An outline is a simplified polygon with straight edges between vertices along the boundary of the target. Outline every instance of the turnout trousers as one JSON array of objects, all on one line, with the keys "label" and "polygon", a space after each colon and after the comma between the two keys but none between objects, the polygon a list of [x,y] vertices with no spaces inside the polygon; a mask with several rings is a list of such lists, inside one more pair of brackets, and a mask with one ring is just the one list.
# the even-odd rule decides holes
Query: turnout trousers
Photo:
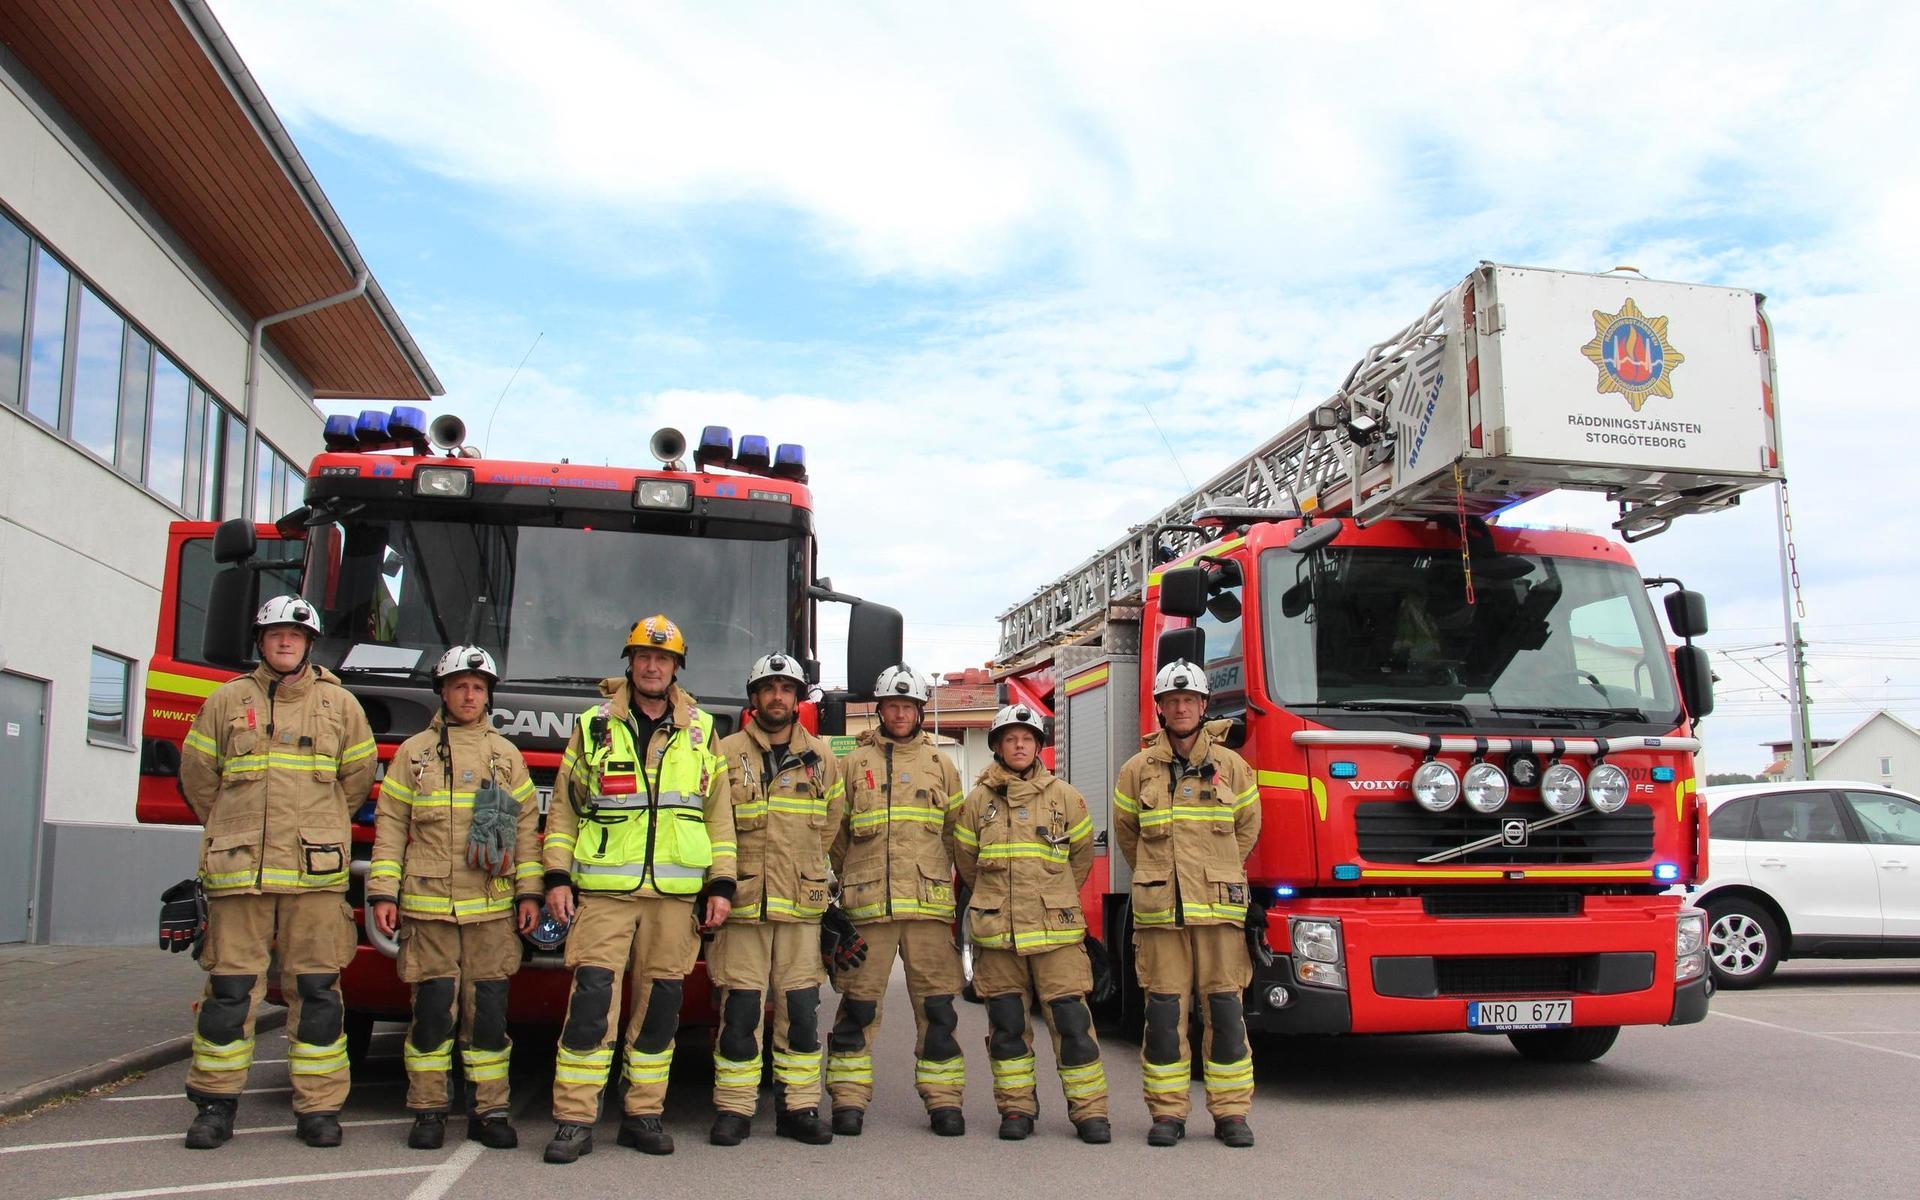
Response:
[{"label": "turnout trousers", "polygon": [[508,1106],[510,1043],[506,1029],[508,981],[521,964],[521,945],[510,918],[502,918],[461,925],[453,922],[403,918],[399,933],[398,973],[412,988],[412,1014],[402,1056],[408,1078],[407,1106],[411,1111],[447,1113],[449,1106],[448,1082],[457,1036],[468,1092],[468,1113],[476,1118],[504,1113]]},{"label": "turnout trousers", "polygon": [[1037,1001],[1052,1036],[1058,1070],[1071,1121],[1108,1117],[1107,1085],[1086,997],[1092,986],[1091,964],[1083,945],[1074,943],[1026,956],[1013,951],[975,947],[975,988],[987,1010],[989,1029],[987,1047],[993,1076],[996,1108],[1003,1114],[1038,1115],[1030,1007]]},{"label": "turnout trousers", "polygon": [[823,1051],[818,1020],[819,986],[826,977],[820,954],[820,928],[816,922],[730,922],[720,928],[708,953],[708,965],[720,1010],[720,1026],[714,1046],[715,1109],[751,1117],[756,1108],[763,1061],[762,1034],[764,1009],[770,997],[773,1005],[772,1057],[776,1096],[783,1111],[797,1111],[819,1107]]},{"label": "turnout trousers", "polygon": [[1243,927],[1230,924],[1135,929],[1136,969],[1145,993],[1145,1028],[1141,1051],[1143,1091],[1150,1116],[1186,1120],[1190,1107],[1191,1068],[1188,1029],[1189,1003],[1197,993],[1204,1030],[1202,1049],[1207,1109],[1214,1118],[1248,1115],[1253,1091],[1253,1067],[1241,1000],[1253,974]]},{"label": "turnout trousers", "polygon": [[565,945],[565,964],[575,972],[567,1012],[556,1052],[553,1115],[557,1122],[593,1124],[613,1060],[623,978],[630,985],[633,1002],[624,1040],[627,1088],[624,1109],[627,1116],[658,1116],[663,1109],[686,976],[697,960],[701,940],[694,922],[692,898],[585,894]]},{"label": "turnout trousers", "polygon": [[907,985],[916,1024],[915,1085],[927,1110],[961,1107],[965,1077],[964,1060],[957,1038],[956,999],[964,983],[958,955],[947,922],[923,919],[865,921],[858,926],[870,949],[862,966],[835,977],[841,998],[830,1035],[826,1077],[834,1108],[867,1109],[873,1094],[872,1046],[881,1028],[883,1003],[896,956],[904,963]]},{"label": "turnout trousers", "polygon": [[357,942],[352,913],[340,892],[217,895],[208,900],[208,930],[198,960],[210,976],[198,1010],[186,1089],[189,1097],[236,1097],[243,1089],[254,1051],[254,1029],[258,1005],[266,990],[270,956],[278,950],[283,995],[288,1007],[288,1063],[294,1112],[337,1114],[348,1097],[350,1081],[339,974],[350,961]]}]

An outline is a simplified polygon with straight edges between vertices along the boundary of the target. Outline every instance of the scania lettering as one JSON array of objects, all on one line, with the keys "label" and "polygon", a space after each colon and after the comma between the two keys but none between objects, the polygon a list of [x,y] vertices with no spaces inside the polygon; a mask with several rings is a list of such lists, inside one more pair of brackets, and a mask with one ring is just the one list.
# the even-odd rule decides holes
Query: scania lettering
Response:
[{"label": "scania lettering", "polygon": [[[1148,686],[1160,662],[1203,662],[1213,687],[1208,711],[1258,773],[1263,832],[1247,863],[1256,902],[1266,906],[1275,965],[1260,970],[1246,997],[1251,1029],[1303,1033],[1485,1032],[1507,1034],[1524,1055],[1560,1061],[1598,1058],[1625,1024],[1685,1024],[1705,1018],[1709,996],[1700,917],[1667,889],[1705,876],[1707,840],[1696,775],[1699,723],[1712,710],[1704,598],[1670,579],[1643,579],[1626,545],[1781,479],[1772,335],[1760,295],[1739,289],[1484,264],[1362,357],[1332,396],[1294,424],[1092,557],[1004,613],[995,673],[1008,695],[1053,715],[1053,766],[1089,798],[1104,855],[1114,777],[1157,721]],[[1514,505],[1561,489],[1600,492],[1618,504],[1618,538],[1501,524]],[[1132,947],[1128,866],[1106,854],[1087,885],[1083,907],[1124,968]],[[1138,989],[1123,988],[1123,1024],[1138,1024]],[[1634,437],[1589,441],[1616,426]]]}]

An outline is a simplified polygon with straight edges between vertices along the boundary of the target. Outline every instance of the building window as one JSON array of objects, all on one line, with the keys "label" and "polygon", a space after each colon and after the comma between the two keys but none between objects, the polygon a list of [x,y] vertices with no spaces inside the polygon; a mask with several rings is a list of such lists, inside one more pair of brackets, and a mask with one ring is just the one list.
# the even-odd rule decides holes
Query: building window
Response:
[{"label": "building window", "polygon": [[16,408],[20,404],[28,276],[31,242],[25,233],[4,216],[0,214],[0,403]]},{"label": "building window", "polygon": [[41,247],[35,246],[33,259],[32,301],[29,352],[25,390],[27,411],[51,428],[61,428],[61,402],[67,322],[69,271]]},{"label": "building window", "polygon": [[223,411],[222,422],[225,433],[223,451],[223,482],[217,510],[212,519],[223,519],[242,516],[241,507],[245,493],[245,449],[246,429],[245,422],[237,416]]},{"label": "building window", "polygon": [[132,665],[130,660],[95,647],[92,652],[90,681],[88,697],[87,738],[90,743],[124,748],[132,745],[129,719]]},{"label": "building window", "polygon": [[118,432],[119,396],[125,323],[92,289],[79,284],[78,317],[76,328],[71,396],[71,434],[73,441],[108,463],[114,462]]},{"label": "building window", "polygon": [[145,337],[129,326],[125,337],[119,388],[119,435],[116,448],[115,465],[125,475],[137,483],[145,481],[144,462],[150,399],[150,379],[153,354],[151,345]]},{"label": "building window", "polygon": [[1891,777],[1893,773],[1893,758],[1890,756],[1881,756],[1879,759],[1879,771],[1882,777]]},{"label": "building window", "polygon": [[146,471],[148,486],[159,496],[193,514],[196,497],[190,492],[183,492],[183,474],[188,454],[189,404],[193,397],[189,379],[167,355],[156,354],[153,369],[151,432],[148,443]]}]

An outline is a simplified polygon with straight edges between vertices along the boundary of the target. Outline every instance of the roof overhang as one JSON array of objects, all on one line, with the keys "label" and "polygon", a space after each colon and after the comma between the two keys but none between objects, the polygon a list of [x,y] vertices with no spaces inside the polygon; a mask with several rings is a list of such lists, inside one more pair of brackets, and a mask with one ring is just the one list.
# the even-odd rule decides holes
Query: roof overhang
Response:
[{"label": "roof overhang", "polygon": [[[65,109],[242,310],[257,320],[347,290],[367,267],[347,230],[204,0],[8,0],[0,6],[0,39]],[[445,390],[376,280],[361,297],[271,326],[266,335],[321,398],[426,399]]]}]

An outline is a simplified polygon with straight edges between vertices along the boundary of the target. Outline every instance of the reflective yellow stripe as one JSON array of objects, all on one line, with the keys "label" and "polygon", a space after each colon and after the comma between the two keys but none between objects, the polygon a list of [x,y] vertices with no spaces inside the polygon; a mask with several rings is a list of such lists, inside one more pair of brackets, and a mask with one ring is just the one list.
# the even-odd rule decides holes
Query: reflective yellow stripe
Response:
[{"label": "reflective yellow stripe", "polygon": [[249,886],[254,883],[256,876],[254,871],[213,873],[203,872],[199,876],[203,886],[210,890],[217,890]]},{"label": "reflective yellow stripe", "polygon": [[1130,814],[1138,814],[1140,811],[1138,803],[1134,798],[1123,793],[1116,789],[1113,794],[1113,801],[1116,807]]},{"label": "reflective yellow stripe", "polygon": [[376,749],[375,741],[370,738],[354,744],[343,750],[340,756],[340,762],[344,764],[357,762],[373,755]]},{"label": "reflective yellow stripe", "polygon": [[1166,925],[1174,922],[1175,912],[1170,907],[1162,910],[1135,910],[1133,914],[1134,921],[1137,926]]},{"label": "reflective yellow stripe", "polygon": [[669,1078],[672,1053],[672,1047],[656,1052],[643,1052],[629,1045],[624,1056],[626,1074],[630,1083],[665,1083]]},{"label": "reflective yellow stripe", "polygon": [[1295,773],[1261,770],[1257,772],[1257,785],[1310,792],[1316,806],[1318,818],[1323,821],[1327,819],[1327,799],[1324,782],[1318,778]]},{"label": "reflective yellow stripe", "polygon": [[521,862],[516,864],[514,878],[518,881],[542,878],[544,873],[542,866],[539,862]]},{"label": "reflective yellow stripe", "polygon": [[523,803],[536,797],[536,788],[530,779],[523,781],[511,789],[512,796],[518,801]]},{"label": "reflective yellow stripe", "polygon": [[1149,1095],[1185,1094],[1190,1088],[1191,1067],[1190,1060],[1184,1059],[1177,1062],[1164,1064],[1142,1063],[1143,1090]]},{"label": "reflective yellow stripe", "polygon": [[251,1038],[234,1042],[217,1044],[208,1041],[196,1033],[192,1038],[193,1065],[196,1069],[213,1072],[244,1071],[250,1067],[254,1051],[255,1042]]},{"label": "reflective yellow stripe", "polygon": [[797,797],[771,796],[764,802],[771,811],[810,816],[826,814],[829,801],[823,797]]},{"label": "reflective yellow stripe", "polygon": [[757,1056],[749,1060],[731,1060],[716,1051],[713,1058],[716,1085],[722,1087],[758,1088],[761,1076],[761,1058]]},{"label": "reflective yellow stripe", "polygon": [[844,1055],[836,1054],[829,1057],[826,1068],[826,1080],[829,1085],[839,1083],[869,1084],[873,1083],[872,1060],[871,1055]]},{"label": "reflective yellow stripe", "polygon": [[926,1086],[963,1085],[965,1078],[965,1058],[957,1057],[949,1060],[935,1060],[915,1059],[915,1084]]},{"label": "reflective yellow stripe", "polygon": [[[1181,905],[1182,912],[1187,921],[1213,919],[1222,919],[1239,922],[1245,919],[1247,906],[1206,903],[1192,903],[1183,901]],[[1136,917],[1136,923],[1145,923],[1140,921]]]},{"label": "reflective yellow stripe", "polygon": [[511,1044],[498,1050],[489,1050],[466,1047],[461,1049],[461,1057],[466,1077],[469,1082],[476,1082],[506,1078],[509,1072]]},{"label": "reflective yellow stripe", "polygon": [[1010,935],[1005,934],[984,936],[974,935],[975,945],[990,949],[1020,948],[1043,945],[1065,945],[1076,944],[1083,940],[1084,930],[1075,929],[1058,931],[1044,930],[1026,931]]},{"label": "reflective yellow stripe", "polygon": [[825,904],[814,906],[801,905],[789,899],[778,897],[767,897],[765,901],[766,912],[799,917],[820,917],[825,911]]},{"label": "reflective yellow stripe", "polygon": [[1205,1089],[1210,1093],[1251,1089],[1254,1081],[1253,1061],[1250,1056],[1229,1064],[1217,1064],[1209,1060],[1203,1064]]},{"label": "reflective yellow stripe", "polygon": [[149,670],[147,677],[147,691],[161,690],[176,694],[203,697],[209,696],[223,684],[219,681],[155,670]]},{"label": "reflective yellow stripe", "polygon": [[324,1075],[348,1069],[347,1041],[344,1034],[333,1043],[326,1045],[311,1044],[288,1039],[288,1070],[290,1075]]},{"label": "reflective yellow stripe", "polygon": [[1363,868],[1360,874],[1364,877],[1413,879],[1428,878],[1499,879],[1506,877],[1503,870],[1468,870],[1452,869],[1402,870]]},{"label": "reflective yellow stripe", "polygon": [[896,805],[890,809],[878,808],[855,814],[849,819],[851,827],[857,829],[880,826],[890,822],[904,822],[922,823],[938,827],[944,823],[944,814],[937,808]]},{"label": "reflective yellow stripe", "polygon": [[588,1051],[574,1051],[562,1044],[557,1047],[554,1076],[557,1081],[600,1085],[604,1085],[612,1064],[613,1050],[611,1046],[603,1047]]},{"label": "reflective yellow stripe", "polygon": [[513,907],[513,897],[506,895],[454,900],[449,897],[420,895],[403,892],[400,901],[401,911],[426,915],[470,915],[478,913],[507,912]]},{"label": "reflective yellow stripe", "polygon": [[397,776],[390,775],[384,779],[379,784],[381,798],[391,798],[405,804],[411,804],[415,794],[410,787]]},{"label": "reflective yellow stripe", "polygon": [[403,1041],[403,1066],[409,1072],[446,1072],[452,1069],[454,1041],[450,1037],[432,1050],[421,1050],[415,1047],[410,1039]]},{"label": "reflective yellow stripe", "polygon": [[262,884],[276,884],[307,888],[326,888],[345,883],[349,877],[349,871],[345,870],[326,874],[310,875],[302,871],[277,868],[265,868],[260,873]]},{"label": "reflective yellow stripe", "polygon": [[1069,841],[1075,842],[1084,840],[1090,836],[1092,831],[1092,823],[1089,815],[1074,825],[1069,829],[1067,834]]},{"label": "reflective yellow stripe", "polygon": [[963,826],[956,825],[953,830],[953,838],[961,844],[971,847],[979,847],[979,838],[977,833]]},{"label": "reflective yellow stripe", "polygon": [[368,875],[369,880],[392,879],[398,880],[402,876],[401,863],[393,860],[374,860],[370,863]]},{"label": "reflective yellow stripe", "polygon": [[[956,912],[954,904],[931,904],[912,899],[896,898],[891,901],[891,911],[894,916],[920,916],[951,920]],[[882,901],[877,903],[847,908],[847,915],[856,921],[888,914],[888,901]]]},{"label": "reflective yellow stripe", "polygon": [[734,805],[734,814],[737,819],[752,819],[765,816],[768,810],[768,806],[766,800],[756,800]]},{"label": "reflective yellow stripe", "polygon": [[1065,1097],[1069,1099],[1083,1099],[1104,1094],[1108,1090],[1102,1062],[1097,1060],[1093,1063],[1072,1067],[1060,1067],[1058,1073],[1060,1077]]},{"label": "reflective yellow stripe", "polygon": [[1031,1054],[1012,1058],[989,1058],[996,1090],[1010,1090],[1032,1089],[1035,1085],[1035,1057]]},{"label": "reflective yellow stripe", "polygon": [[982,860],[1031,858],[1060,863],[1068,862],[1068,850],[1063,846],[1053,846],[1038,842],[1003,842],[981,846],[979,856]]},{"label": "reflective yellow stripe", "polygon": [[183,741],[184,748],[198,751],[216,759],[220,757],[218,744],[209,736],[196,730],[192,730],[188,733]]},{"label": "reflective yellow stripe", "polygon": [[773,1055],[773,1074],[777,1082],[790,1087],[817,1084],[821,1076],[822,1054],[819,1050],[810,1053],[784,1052],[776,1050]]},{"label": "reflective yellow stripe", "polygon": [[544,843],[566,848],[571,850],[576,843],[576,835],[555,831],[548,831],[544,836]]}]

